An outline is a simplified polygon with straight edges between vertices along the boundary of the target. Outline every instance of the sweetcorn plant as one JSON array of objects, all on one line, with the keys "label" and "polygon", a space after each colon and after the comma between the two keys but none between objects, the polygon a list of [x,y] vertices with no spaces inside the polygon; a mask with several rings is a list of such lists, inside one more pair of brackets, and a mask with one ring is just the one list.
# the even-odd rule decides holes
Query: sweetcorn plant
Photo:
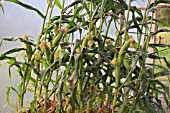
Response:
[{"label": "sweetcorn plant", "polygon": [[[16,90],[13,86],[8,86],[6,101],[7,99],[8,104],[15,108],[17,112],[40,112],[44,113],[51,112],[80,112],[78,113],[87,112],[111,112],[128,113],[126,112],[154,113],[159,111],[165,113],[169,108],[169,101],[170,97],[168,87],[156,78],[160,76],[168,76],[170,73],[170,64],[165,57],[159,56],[158,52],[169,48],[169,45],[152,43],[150,41],[158,32],[168,32],[170,31],[165,29],[153,32],[152,31],[152,26],[157,26],[160,24],[169,25],[155,18],[154,17],[155,6],[161,3],[166,3],[166,1],[157,0],[153,1],[149,0],[145,9],[143,12],[134,6],[131,6],[132,0],[126,2],[122,0],[90,0],[92,1],[77,0],[65,7],[65,0],[63,0],[60,5],[60,0],[47,0],[47,7],[45,15],[36,8],[17,0],[7,0],[8,2],[12,2],[22,6],[27,9],[35,11],[43,20],[42,30],[37,38],[36,42],[31,40],[30,36],[24,35],[22,37],[10,38],[3,38],[2,41],[14,41],[18,40],[24,45],[19,48],[14,48],[0,55],[0,59],[6,61],[9,65],[9,69],[14,66],[17,67],[18,74],[20,75],[21,82]],[[17,94],[18,101],[17,106],[10,102],[9,98],[11,90]],[[25,96],[29,92],[33,92],[33,99],[30,103],[30,106],[24,106]],[[164,60],[168,68],[166,68],[151,62],[146,59],[155,60]],[[23,57],[24,61],[12,56],[13,53],[24,53]],[[166,109],[163,109],[162,100],[159,99],[159,95],[163,95],[166,103]],[[53,15],[53,8],[58,7],[61,11],[59,15]],[[153,69],[156,67],[163,69],[159,72],[155,73]],[[152,52],[147,49],[151,48],[156,50]],[[14,76],[11,71],[9,76]],[[156,49],[162,47],[166,49]]]}]

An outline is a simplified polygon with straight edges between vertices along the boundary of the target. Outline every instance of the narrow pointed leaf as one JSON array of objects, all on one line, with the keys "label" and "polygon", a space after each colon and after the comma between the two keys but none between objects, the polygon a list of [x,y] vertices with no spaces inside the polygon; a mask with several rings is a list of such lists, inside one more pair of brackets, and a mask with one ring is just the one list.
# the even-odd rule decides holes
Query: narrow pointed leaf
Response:
[{"label": "narrow pointed leaf", "polygon": [[81,3],[81,0],[77,0],[71,3],[71,4],[66,7],[65,8],[63,11],[64,12],[69,8],[77,4]]},{"label": "narrow pointed leaf", "polygon": [[62,7],[60,3],[60,0],[55,0],[55,5],[59,7],[61,10],[62,8]]},{"label": "narrow pointed leaf", "polygon": [[162,29],[160,30],[159,30],[151,34],[151,36],[155,35],[162,32],[170,32],[170,30],[166,29]]},{"label": "narrow pointed leaf", "polygon": [[18,40],[19,40],[24,43],[27,44],[37,47],[38,47],[38,45],[33,43],[32,41],[26,40],[22,38],[18,37],[13,37],[11,38],[2,38],[2,40],[0,42],[0,46],[1,46],[3,41],[9,41],[14,42]]},{"label": "narrow pointed leaf", "polygon": [[170,47],[170,45],[168,44],[149,44],[149,46],[154,47]]},{"label": "narrow pointed leaf", "polygon": [[36,12],[38,12],[36,13],[42,17],[42,18],[46,18],[45,17],[38,9],[33,7],[29,5],[19,1],[20,0],[6,0],[6,1],[15,3],[27,9],[32,10]]},{"label": "narrow pointed leaf", "polygon": [[16,48],[12,49],[4,53],[4,55],[13,54],[11,53],[19,52],[23,50],[27,50],[24,48]]},{"label": "narrow pointed leaf", "polygon": [[165,70],[158,72],[154,74],[154,77],[165,76],[170,75],[170,71],[168,70]]},{"label": "narrow pointed leaf", "polygon": [[4,15],[4,8],[2,4],[0,4],[0,6],[2,10],[2,11]]}]

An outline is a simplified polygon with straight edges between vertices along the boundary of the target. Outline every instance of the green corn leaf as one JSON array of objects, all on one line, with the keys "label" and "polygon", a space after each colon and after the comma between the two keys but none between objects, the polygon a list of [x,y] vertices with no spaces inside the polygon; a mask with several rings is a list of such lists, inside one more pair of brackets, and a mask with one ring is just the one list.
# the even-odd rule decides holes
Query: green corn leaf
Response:
[{"label": "green corn leaf", "polygon": [[113,97],[106,84],[106,82],[102,80],[102,84],[104,85],[104,88],[109,97],[110,100],[113,100]]},{"label": "green corn leaf", "polygon": [[77,0],[73,2],[69,5],[63,9],[63,12],[66,12],[67,9],[77,4],[81,3],[81,0]]},{"label": "green corn leaf", "polygon": [[90,22],[84,21],[83,20],[82,26],[87,26],[89,23]]},{"label": "green corn leaf", "polygon": [[157,1],[152,3],[148,6],[148,10],[149,9],[161,3],[163,3],[170,4],[170,1],[168,0],[157,0]]},{"label": "green corn leaf", "polygon": [[[62,20],[65,20],[70,18],[74,16],[75,15],[62,15]],[[50,21],[56,21],[60,19],[60,16],[53,16],[51,20],[50,18]]]},{"label": "green corn leaf", "polygon": [[34,100],[30,103],[30,108],[31,112],[35,112],[38,113],[38,109],[36,107],[37,102],[38,101]]},{"label": "green corn leaf", "polygon": [[[70,77],[69,80],[71,85],[70,86],[70,90],[71,88],[70,93],[70,102],[69,102],[72,107],[74,107],[76,103],[76,93],[77,89],[76,91],[76,86],[79,74],[78,76],[78,71],[75,67],[75,69],[73,73]],[[75,65],[76,68],[78,63]]]},{"label": "green corn leaf", "polygon": [[169,87],[164,84],[160,81],[155,79],[149,79],[150,82],[155,82],[161,86],[161,87],[166,93],[167,94],[170,96]]},{"label": "green corn leaf", "polygon": [[139,14],[142,19],[143,17],[143,15],[141,10],[136,8],[135,6],[135,11]]},{"label": "green corn leaf", "polygon": [[90,78],[90,76],[88,76],[83,79],[84,81],[82,84],[82,92],[85,91],[86,88],[89,82]]},{"label": "green corn leaf", "polygon": [[60,0],[55,0],[55,5],[61,9],[62,9],[62,7],[60,3]]},{"label": "green corn leaf", "polygon": [[57,98],[59,102],[60,109],[62,109],[62,104],[63,100],[62,97],[63,93],[62,95],[63,89],[63,84],[64,86],[63,81],[63,77],[62,77],[59,82],[59,86],[57,90]]},{"label": "green corn leaf", "polygon": [[47,70],[46,68],[44,71],[43,69],[41,73],[42,75],[41,80],[41,84],[44,84],[46,75],[48,74],[46,73],[50,70],[49,69]]},{"label": "green corn leaf", "polygon": [[166,57],[163,57],[151,54],[148,54],[147,57],[153,59],[163,59],[165,62],[168,68],[170,68],[170,62],[168,62]]},{"label": "green corn leaf", "polygon": [[126,82],[131,75],[135,69],[140,56],[137,56],[133,59],[131,68],[126,78],[124,83],[126,83]]},{"label": "green corn leaf", "polygon": [[22,69],[19,65],[15,65],[18,69],[17,70],[20,76],[23,77]]},{"label": "green corn leaf", "polygon": [[61,78],[61,76],[59,79],[55,81],[55,84],[52,90],[51,89],[51,94],[50,92],[49,96],[50,98],[52,94],[53,95],[56,91],[58,87],[59,82]]},{"label": "green corn leaf", "polygon": [[[73,105],[71,106],[73,107],[78,106],[77,98],[76,94],[77,90],[75,87],[73,91],[72,92],[71,96],[70,100],[71,98],[70,105]],[[72,103],[73,104],[71,104],[71,103]]]},{"label": "green corn leaf", "polygon": [[[129,82],[127,82],[123,85],[126,87],[128,87],[132,84],[136,82],[140,82],[140,79],[136,79]],[[132,89],[134,89],[133,86]]]},{"label": "green corn leaf", "polygon": [[168,44],[151,44],[150,42],[149,46],[154,47],[170,47],[170,45]]},{"label": "green corn leaf", "polygon": [[134,103],[132,103],[133,105],[130,110],[129,112],[131,113],[137,105],[137,103],[138,103],[140,99],[141,93],[139,91],[139,94],[138,92],[136,96],[135,94],[136,98]]},{"label": "green corn leaf", "polygon": [[21,72],[21,67],[19,65],[25,64],[26,65],[32,70],[33,70],[33,71],[36,75],[40,75],[40,74],[33,65],[28,63],[24,63],[16,61],[16,58],[14,57],[10,58],[7,59],[9,59],[8,63],[10,64],[9,69],[9,76],[11,79],[11,73],[10,69],[14,66],[16,66],[19,70],[20,76],[23,77],[22,70]]},{"label": "green corn leaf", "polygon": [[33,43],[32,41],[26,40],[22,38],[18,38],[20,41],[26,44],[34,46],[34,47],[38,47],[38,45]]},{"label": "green corn leaf", "polygon": [[72,56],[70,56],[69,63],[70,64],[68,64],[63,76],[64,76],[64,79],[66,77],[70,70],[72,66],[72,64],[74,60]]},{"label": "green corn leaf", "polygon": [[[119,9],[120,10],[125,8],[123,5],[115,3],[113,7],[113,4],[111,4],[111,8],[112,7],[115,9]],[[117,14],[120,13],[118,10]]]},{"label": "green corn leaf", "polygon": [[[157,54],[159,57],[159,54],[160,50],[156,47],[151,45],[148,45],[151,47],[155,50],[153,54],[152,52],[153,55],[154,53]],[[162,50],[161,49],[161,51],[162,51]]]},{"label": "green corn leaf", "polygon": [[37,14],[43,18],[45,18],[45,17],[38,9],[33,7],[29,5],[19,1],[20,0],[6,0],[6,1],[15,3],[27,9],[32,10],[36,12],[37,12]]},{"label": "green corn leaf", "polygon": [[[43,70],[42,69],[41,76],[42,74],[41,80],[41,84],[44,84],[44,80],[46,75],[50,70],[52,67],[56,65],[57,62],[58,64],[58,60],[57,60],[54,62],[49,66],[47,66],[47,68]],[[39,74],[38,70],[37,73],[35,68],[35,72],[38,74]],[[33,68],[32,65],[31,67]]]},{"label": "green corn leaf", "polygon": [[37,75],[39,76],[40,74],[37,70],[33,65],[29,63],[25,63],[30,69],[31,70]]},{"label": "green corn leaf", "polygon": [[16,48],[12,49],[4,53],[4,55],[13,54],[11,53],[19,52],[23,50],[27,50],[24,48]]},{"label": "green corn leaf", "polygon": [[148,54],[147,57],[153,59],[163,59],[164,57],[159,56],[152,54]]},{"label": "green corn leaf", "polygon": [[[135,6],[131,6],[130,9],[133,13],[134,12],[138,13],[140,17],[137,18],[143,18],[143,16],[142,11]],[[136,18],[136,17],[135,16],[135,18]]]},{"label": "green corn leaf", "polygon": [[165,57],[163,58],[168,68],[170,68],[170,62],[167,62],[169,61],[165,58],[167,57]]},{"label": "green corn leaf", "polygon": [[22,92],[22,87],[23,83],[20,83],[18,86],[18,91],[21,92]]},{"label": "green corn leaf", "polygon": [[122,95],[123,101],[122,99],[123,103],[120,108],[118,112],[119,113],[124,113],[124,111],[126,107],[126,97],[125,93],[123,94]]},{"label": "green corn leaf", "polygon": [[66,52],[60,52],[59,57],[59,65],[62,65],[62,61],[65,56],[68,55]]},{"label": "green corn leaf", "polygon": [[81,40],[82,34],[82,29],[81,28],[79,30],[80,38]]},{"label": "green corn leaf", "polygon": [[53,25],[49,26],[49,27],[44,29],[43,33],[47,33],[45,32],[49,31],[51,32],[53,29],[55,25]]},{"label": "green corn leaf", "polygon": [[14,65],[10,65],[8,70],[9,74],[9,78],[11,82],[11,69],[13,66]]},{"label": "green corn leaf", "polygon": [[160,65],[156,64],[146,63],[146,65],[157,67],[165,70],[169,70],[168,69]]},{"label": "green corn leaf", "polygon": [[13,87],[11,86],[7,86],[6,97],[6,101],[11,107],[15,108],[15,105],[10,102],[10,91],[12,90],[18,95],[19,95],[18,91]]},{"label": "green corn leaf", "polygon": [[[127,30],[137,28],[139,31],[139,26],[142,24],[139,23],[138,25],[138,20],[139,22],[143,19],[139,17],[135,19],[137,20],[136,21],[134,25],[132,25],[131,24],[132,24],[133,20],[133,19],[128,22],[129,24],[130,25],[131,25],[131,26],[128,27]],[[124,31],[123,31],[119,34],[122,35],[123,35]],[[150,22],[146,22],[146,26],[148,24],[150,24]],[[137,33],[135,32],[131,32],[135,34]],[[141,30],[140,31],[141,33]]]},{"label": "green corn leaf", "polygon": [[143,90],[143,92],[148,84],[147,81],[147,76],[148,75],[145,74],[141,75],[140,80],[141,78],[140,85],[141,90]]},{"label": "green corn leaf", "polygon": [[77,31],[81,26],[83,24],[78,24],[80,25],[75,26],[67,31],[69,32],[67,33],[72,33]]},{"label": "green corn leaf", "polygon": [[15,105],[11,104],[10,99],[10,93],[11,87],[9,85],[6,92],[6,102],[14,108],[15,108]]},{"label": "green corn leaf", "polygon": [[2,40],[0,42],[0,46],[1,46],[3,41],[9,41],[14,42],[18,40],[19,40],[24,43],[27,44],[31,45],[35,47],[38,47],[38,45],[33,43],[34,42],[32,42],[28,40],[22,39],[24,38],[17,37],[14,37],[10,38],[2,38]]},{"label": "green corn leaf", "polygon": [[[144,101],[141,99],[139,99],[139,104],[141,108],[145,108]],[[147,111],[142,110],[137,108],[136,112],[137,111],[140,113],[145,113]]]},{"label": "green corn leaf", "polygon": [[77,48],[83,41],[81,40],[76,39],[74,46],[71,51],[71,55],[72,57],[74,53]]},{"label": "green corn leaf", "polygon": [[100,10],[99,9],[100,18],[102,18],[104,11],[104,10],[107,0],[102,0],[102,2]]},{"label": "green corn leaf", "polygon": [[4,9],[3,4],[0,4],[0,6],[2,10],[2,11],[4,15]]},{"label": "green corn leaf", "polygon": [[97,13],[101,5],[101,3],[99,4],[98,5],[93,13],[92,18],[93,21],[94,17],[99,13]]},{"label": "green corn leaf", "polygon": [[14,65],[16,62],[16,58],[14,57],[12,58],[10,58],[8,62],[8,64]]},{"label": "green corn leaf", "polygon": [[128,6],[124,0],[118,0],[122,6],[123,5],[126,9]]},{"label": "green corn leaf", "polygon": [[151,34],[151,36],[155,35],[162,32],[170,32],[170,30],[166,29],[162,29],[160,30],[159,30]]},{"label": "green corn leaf", "polygon": [[134,24],[138,30],[141,35],[142,33],[142,31],[139,26],[136,19],[135,14],[136,13],[132,12],[132,19],[134,23]]},{"label": "green corn leaf", "polygon": [[86,10],[87,14],[91,13],[90,12],[87,4],[86,1],[80,0],[82,2],[80,2],[85,10]]},{"label": "green corn leaf", "polygon": [[27,87],[27,90],[30,92],[34,92],[34,89],[33,89],[29,87]]},{"label": "green corn leaf", "polygon": [[159,19],[154,19],[154,21],[159,22],[157,23],[163,26],[169,26],[170,28],[170,24],[169,24],[164,21],[158,20]]},{"label": "green corn leaf", "polygon": [[8,41],[15,41],[19,38],[14,37],[16,38],[13,37],[11,38],[2,38],[2,40],[0,42],[0,47],[2,44],[3,40]]},{"label": "green corn leaf", "polygon": [[105,39],[109,39],[113,41],[114,41],[116,40],[112,38],[104,35],[101,36]]},{"label": "green corn leaf", "polygon": [[[80,14],[83,9],[83,8],[84,7],[81,6],[77,7],[75,11],[76,11],[75,14],[78,15]],[[75,15],[74,14],[74,16],[75,16]]]},{"label": "green corn leaf", "polygon": [[20,66],[18,66],[22,63],[17,62],[15,58],[11,58],[8,62],[10,64],[9,67],[8,71],[9,73],[9,77],[11,80],[11,69],[14,65],[15,66],[19,69],[17,70],[20,76],[23,77],[23,74]]},{"label": "green corn leaf", "polygon": [[60,108],[59,104],[56,105],[56,109],[55,113],[59,113],[60,112]]},{"label": "green corn leaf", "polygon": [[67,28],[72,28],[76,26],[77,26],[75,22],[74,21],[70,21],[67,26]]}]

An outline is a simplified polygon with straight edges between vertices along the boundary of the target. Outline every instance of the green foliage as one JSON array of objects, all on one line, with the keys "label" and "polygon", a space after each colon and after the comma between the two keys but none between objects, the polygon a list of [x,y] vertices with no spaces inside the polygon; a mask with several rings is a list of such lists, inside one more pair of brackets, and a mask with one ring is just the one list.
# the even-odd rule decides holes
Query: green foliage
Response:
[{"label": "green foliage", "polygon": [[55,4],[61,9],[62,9],[62,7],[60,3],[60,0],[55,0]]},{"label": "green foliage", "polygon": [[[37,38],[37,42],[34,42],[28,39],[26,35],[21,38],[3,38],[2,41],[10,41],[12,42],[18,40],[25,45],[21,48],[14,48],[0,55],[0,60],[5,60],[9,65],[9,75],[14,76],[10,70],[11,66],[16,66],[21,79],[21,83],[16,90],[12,86],[8,87],[7,94],[7,99],[8,104],[16,108],[17,112],[55,112],[80,112],[110,112],[115,113],[117,108],[119,113],[128,112],[139,112],[154,113],[160,110],[164,113],[162,102],[157,95],[163,94],[168,109],[170,108],[169,104],[170,96],[168,86],[159,81],[156,77],[170,73],[170,64],[166,57],[162,56],[159,56],[159,48],[165,47],[169,47],[169,45],[163,44],[150,44],[151,37],[161,32],[169,32],[169,30],[165,29],[152,32],[148,26],[161,23],[161,21],[154,19],[153,16],[147,16],[147,9],[160,2],[152,4],[150,0],[148,0],[148,6],[143,13],[135,7],[131,6],[132,0],[130,0],[128,5],[122,0],[115,0],[111,1],[105,0],[99,0],[89,1],[79,0],[72,2],[69,6],[64,6],[64,0],[62,3],[62,7],[58,0],[47,0],[47,10],[45,15],[41,14],[38,10],[26,4],[22,3],[17,0],[8,0],[29,9],[37,12],[44,19],[41,32]],[[18,95],[18,103],[15,107],[11,104],[9,99],[11,89]],[[24,107],[23,104],[26,100],[24,96],[27,92],[34,93],[33,99],[30,103],[30,106]],[[158,64],[148,63],[146,59],[162,59],[166,65],[166,69]],[[10,56],[14,53],[20,53],[24,51],[24,62],[17,58]],[[58,7],[62,10],[60,15],[52,15],[53,7]],[[135,29],[133,33],[138,35],[137,42],[131,37],[130,31],[131,29]],[[162,67],[161,71],[155,73],[151,66],[156,67]],[[148,50],[149,46],[157,51],[152,53]],[[111,29],[112,25],[116,30],[115,34]],[[127,11],[127,16],[123,15],[124,11]],[[130,21],[129,14],[132,14],[132,18]],[[139,13],[139,17],[136,17],[135,13]],[[113,34],[109,36],[108,31]],[[73,11],[69,11],[71,7]],[[144,46],[140,44],[142,42]]]},{"label": "green foliage", "polygon": [[3,14],[4,13],[4,9],[3,4],[0,4],[0,6],[2,10]]},{"label": "green foliage", "polygon": [[170,18],[169,11],[170,13],[170,8],[159,8],[158,11],[158,19],[167,23],[170,25]]},{"label": "green foliage", "polygon": [[43,19],[44,17],[44,16],[38,9],[31,6],[27,4],[23,4],[25,3],[18,1],[20,0],[6,0],[6,1],[15,3],[27,9],[32,10],[36,12],[37,12],[37,14],[41,16]]}]

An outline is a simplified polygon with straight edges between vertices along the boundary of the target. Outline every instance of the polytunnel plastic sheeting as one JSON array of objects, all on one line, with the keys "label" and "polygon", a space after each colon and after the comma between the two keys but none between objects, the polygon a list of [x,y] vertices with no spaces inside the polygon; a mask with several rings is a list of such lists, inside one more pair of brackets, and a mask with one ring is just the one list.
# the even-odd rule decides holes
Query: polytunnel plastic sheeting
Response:
[{"label": "polytunnel plastic sheeting", "polygon": [[[19,36],[23,36],[21,35],[26,34],[32,36],[37,37],[41,30],[42,20],[36,13],[37,12],[27,10],[24,8],[13,3],[5,2],[4,3],[4,15],[1,10],[0,8],[0,40],[4,37]],[[9,80],[8,75],[8,70],[7,66],[1,66],[0,69],[0,73],[1,77],[0,82],[0,95],[1,99],[0,104],[0,113],[4,110],[3,112],[6,112],[11,111],[8,106],[3,107],[6,104],[5,99],[6,86],[10,84],[15,86],[16,88],[18,85],[18,80],[16,75],[12,76],[11,83],[7,80]],[[45,13],[46,5],[47,0],[19,0],[21,1],[28,4],[33,6],[37,8],[43,13]],[[20,43],[14,43],[16,44],[10,43],[3,43],[1,47],[0,48],[0,53],[12,47],[22,46],[21,45]],[[140,7],[146,7],[146,4],[148,0],[134,0],[132,3],[133,6]],[[15,103],[16,94],[11,94],[13,99],[12,103]],[[65,3],[68,4],[72,2],[74,0],[65,0]],[[57,14],[61,11],[59,9],[55,9],[55,14]],[[113,34],[109,32],[109,35],[113,35]],[[114,28],[111,28],[111,30],[114,30]],[[61,1],[63,0],[59,0]]]}]

